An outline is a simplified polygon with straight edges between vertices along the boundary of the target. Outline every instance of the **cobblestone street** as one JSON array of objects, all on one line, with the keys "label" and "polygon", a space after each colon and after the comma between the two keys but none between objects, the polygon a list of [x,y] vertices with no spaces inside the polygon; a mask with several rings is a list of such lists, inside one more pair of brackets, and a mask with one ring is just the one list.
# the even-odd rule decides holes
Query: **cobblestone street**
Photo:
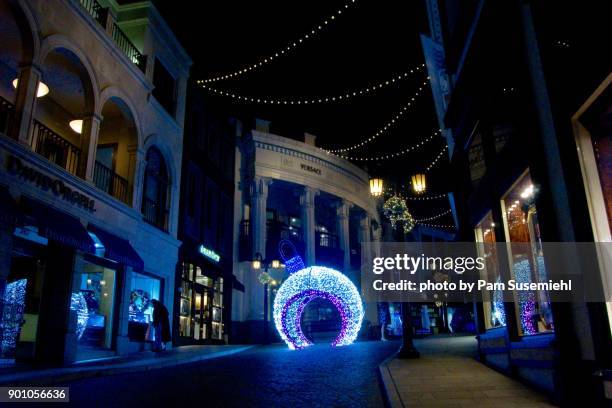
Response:
[{"label": "cobblestone street", "polygon": [[383,405],[377,373],[379,364],[398,349],[399,342],[359,342],[347,347],[332,349],[327,345],[316,345],[302,351],[292,351],[281,345],[253,348],[237,354],[212,360],[144,372],[81,380],[68,383],[72,405],[93,407],[132,406],[178,406],[199,401],[202,406],[222,406],[241,407],[248,406],[319,407],[340,406],[363,407],[378,407]]}]

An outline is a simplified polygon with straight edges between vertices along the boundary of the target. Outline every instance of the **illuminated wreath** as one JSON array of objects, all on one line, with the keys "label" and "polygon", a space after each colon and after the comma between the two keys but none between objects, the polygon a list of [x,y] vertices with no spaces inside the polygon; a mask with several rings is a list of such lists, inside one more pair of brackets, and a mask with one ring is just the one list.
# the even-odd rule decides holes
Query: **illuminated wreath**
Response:
[{"label": "illuminated wreath", "polygon": [[293,273],[279,288],[275,298],[273,314],[276,327],[282,338],[291,349],[300,349],[313,344],[304,334],[301,328],[301,316],[307,304],[315,298],[322,298],[331,302],[339,311],[342,321],[340,333],[332,343],[332,346],[350,345],[356,338],[360,329],[364,312],[359,292],[350,280],[340,272],[326,267],[312,266]]},{"label": "illuminated wreath", "polygon": [[410,232],[414,227],[415,221],[408,209],[405,200],[397,196],[393,196],[386,201],[383,205],[383,213],[389,220],[394,230],[399,222],[406,233]]}]

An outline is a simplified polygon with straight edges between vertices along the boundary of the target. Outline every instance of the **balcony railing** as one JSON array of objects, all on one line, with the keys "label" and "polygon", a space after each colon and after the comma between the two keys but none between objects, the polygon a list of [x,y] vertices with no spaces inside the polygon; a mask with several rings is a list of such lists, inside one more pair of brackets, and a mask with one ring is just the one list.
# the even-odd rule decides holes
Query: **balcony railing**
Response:
[{"label": "balcony railing", "polygon": [[34,151],[48,159],[50,161],[64,168],[68,171],[76,175],[78,171],[81,154],[81,150],[76,146],[71,143],[36,120],[32,122],[32,129],[31,146]]},{"label": "balcony railing", "polygon": [[4,98],[0,97],[0,133],[5,133],[3,134],[8,135],[12,121],[14,116],[14,112],[15,108],[13,104]]},{"label": "balcony railing", "polygon": [[122,31],[116,23],[113,23],[112,28],[112,37],[119,48],[126,54],[128,58],[144,72],[145,68],[146,59],[138,50],[129,39],[126,34]]},{"label": "balcony railing", "polygon": [[96,161],[94,166],[93,179],[94,183],[99,189],[104,191],[110,195],[127,204],[130,204],[129,189],[129,185],[127,180],[117,174],[111,169]]},{"label": "balcony railing", "polygon": [[106,22],[108,14],[108,9],[104,8],[99,4],[97,0],[79,0],[84,9],[103,27],[106,27]]},{"label": "balcony railing", "polygon": [[142,210],[144,219],[147,223],[151,224],[164,231],[167,231],[168,227],[168,209],[164,206],[157,202],[146,197],[143,197]]}]

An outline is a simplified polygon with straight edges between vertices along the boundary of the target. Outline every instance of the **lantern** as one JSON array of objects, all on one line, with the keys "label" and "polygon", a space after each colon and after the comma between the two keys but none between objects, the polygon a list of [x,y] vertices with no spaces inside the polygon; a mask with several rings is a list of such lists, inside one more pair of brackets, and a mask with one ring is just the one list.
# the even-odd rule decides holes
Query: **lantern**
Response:
[{"label": "lantern", "polygon": [[420,194],[424,193],[426,188],[426,184],[425,175],[420,173],[419,174],[413,175],[412,178],[412,183],[413,189],[416,194]]},{"label": "lantern", "polygon": [[382,179],[374,178],[375,179],[370,179],[370,192],[372,196],[377,197],[381,196],[383,192],[383,181]]}]

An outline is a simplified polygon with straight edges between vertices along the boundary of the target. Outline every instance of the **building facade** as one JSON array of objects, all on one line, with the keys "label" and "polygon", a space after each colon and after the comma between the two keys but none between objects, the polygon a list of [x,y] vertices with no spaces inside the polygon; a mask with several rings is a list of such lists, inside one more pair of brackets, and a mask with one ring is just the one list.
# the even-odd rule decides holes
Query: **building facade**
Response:
[{"label": "building facade", "polygon": [[185,92],[191,61],[151,2],[124,3],[90,0],[29,1],[1,0],[0,5],[2,44],[0,51],[0,210],[0,296],[2,300],[2,357],[51,364],[61,364],[144,349],[145,331],[151,319],[151,300],[158,299],[171,311],[175,292],[175,270],[180,243],[177,239]]},{"label": "building facade", "polygon": [[182,242],[178,265],[176,286],[180,289],[175,304],[175,344],[220,343],[229,341],[228,337],[231,317],[230,311],[232,290],[235,285],[232,271],[233,263],[232,250],[233,234],[234,167],[236,132],[240,130],[239,122],[215,111],[212,106],[205,104],[202,90],[195,87],[189,87],[188,112],[186,117],[179,226],[179,238]]},{"label": "building facade", "polygon": [[[610,151],[610,64],[602,54],[593,51],[605,46],[603,10],[593,5],[579,8],[543,2],[427,1],[430,30],[422,39],[440,124],[448,141],[452,171],[455,176],[454,214],[459,223],[459,240],[485,244],[504,243],[522,243],[527,250],[522,253],[499,251],[492,245],[478,245],[488,262],[484,277],[491,281],[512,279],[545,282],[548,271],[558,268],[557,260],[542,248],[545,242],[610,242],[610,176],[612,155]],[[483,294],[485,301],[477,305],[478,348],[483,362],[543,389],[570,406],[594,401],[597,405],[609,398],[612,343],[610,339],[610,302],[552,302],[548,291],[535,291],[529,300],[499,298],[494,291]],[[600,268],[594,283],[603,294],[610,293],[611,271]],[[575,268],[585,268],[583,261]]]},{"label": "building facade", "polygon": [[[232,312],[233,334],[236,341],[256,341],[262,337],[264,317],[264,286],[258,279],[260,272],[252,268],[252,261],[258,255],[265,261],[278,260],[284,262],[279,251],[279,242],[289,241],[307,266],[316,265],[327,266],[343,272],[359,287],[360,281],[360,243],[380,239],[381,229],[374,199],[369,194],[368,174],[356,166],[315,146],[315,137],[305,133],[305,143],[269,133],[269,123],[258,120],[254,129],[241,139],[236,150],[236,182],[234,214],[234,275],[244,287],[244,292],[233,290]],[[269,270],[273,280],[269,288],[267,321],[270,321],[275,288],[287,275],[283,268]],[[314,308],[306,318],[315,326],[325,319],[324,313],[335,313],[322,305],[320,309]],[[376,304],[367,306],[365,319],[377,324]],[[332,332],[335,327],[327,327]]]}]

